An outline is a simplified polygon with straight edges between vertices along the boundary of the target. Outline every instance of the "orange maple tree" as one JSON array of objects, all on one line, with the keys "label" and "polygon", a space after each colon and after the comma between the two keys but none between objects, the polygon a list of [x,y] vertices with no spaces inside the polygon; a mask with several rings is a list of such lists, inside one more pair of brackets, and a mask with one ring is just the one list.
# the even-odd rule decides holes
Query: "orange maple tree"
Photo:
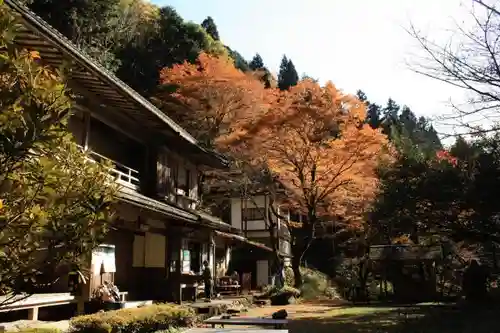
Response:
[{"label": "orange maple tree", "polygon": [[365,104],[353,96],[342,93],[330,82],[323,87],[312,81],[306,80],[287,91],[270,90],[270,106],[267,112],[261,114],[259,118],[237,127],[228,135],[219,139],[218,144],[233,147],[258,167],[264,164],[286,190],[290,208],[304,216],[303,222],[291,229],[293,239],[292,246],[293,258],[292,265],[296,278],[296,285],[300,286],[301,280],[299,268],[303,255],[314,238],[316,228],[326,220],[339,216],[352,221],[360,221],[364,216],[365,210],[372,201],[378,188],[376,169],[381,159],[387,156],[387,138],[379,130],[375,130],[365,123],[366,113]]},{"label": "orange maple tree", "polygon": [[[262,70],[244,73],[237,69],[230,59],[212,56],[202,52],[195,63],[186,62],[161,70],[160,77],[163,91],[156,96],[156,104],[160,105],[171,116],[179,122],[197,138],[208,146],[226,154],[230,157],[234,157],[230,172],[219,171],[205,171],[205,186],[209,188],[217,186],[221,183],[230,184],[231,191],[238,188],[242,197],[251,198],[250,192],[254,192],[254,168],[249,168],[246,162],[241,159],[242,156],[224,144],[216,145],[217,142],[223,142],[226,136],[262,115],[268,107],[266,88],[270,86],[270,78],[264,76],[269,74]],[[273,240],[274,233],[271,234],[271,247],[277,251],[277,243]],[[269,221],[267,226],[273,233],[276,226]]]},{"label": "orange maple tree", "polygon": [[163,87],[173,89],[166,89],[156,96],[156,100],[168,108],[168,113],[183,125],[197,138],[209,146],[213,146],[215,139],[225,135],[235,126],[262,111],[265,91],[263,83],[250,73],[244,73],[237,69],[231,59],[211,56],[202,52],[195,63],[186,62],[172,67],[163,69],[160,74],[160,82]]}]

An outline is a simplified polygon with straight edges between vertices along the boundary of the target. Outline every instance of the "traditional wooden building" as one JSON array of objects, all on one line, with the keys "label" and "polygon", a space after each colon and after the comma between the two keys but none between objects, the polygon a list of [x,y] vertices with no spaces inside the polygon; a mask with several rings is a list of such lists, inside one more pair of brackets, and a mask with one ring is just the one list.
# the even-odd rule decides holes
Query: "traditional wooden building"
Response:
[{"label": "traditional wooden building", "polygon": [[[262,185],[256,182],[251,185],[243,185],[238,172],[229,171],[224,178],[214,175],[206,194],[210,199],[218,203],[221,210],[220,214],[232,227],[236,229],[247,239],[257,244],[261,244],[261,249],[248,248],[248,245],[240,244],[233,249],[231,269],[241,273],[251,273],[252,287],[257,288],[273,283],[273,264],[276,260],[273,256],[278,255],[282,258],[285,266],[290,265],[291,253],[291,237],[288,225],[290,218],[290,212],[282,203],[281,195],[272,196],[263,189]],[[227,178],[239,179],[239,181],[228,181]]]},{"label": "traditional wooden building", "polygon": [[[215,272],[215,248],[222,248],[226,253],[230,242],[246,242],[240,229],[200,210],[200,174],[208,169],[226,168],[226,161],[219,155],[200,146],[194,138],[165,114],[107,70],[80,50],[65,37],[24,6],[14,0],[3,1],[22,24],[14,42],[27,49],[39,51],[43,63],[55,68],[63,66],[67,69],[67,85],[75,95],[74,114],[70,120],[69,127],[76,141],[95,161],[111,161],[114,166],[108,170],[121,185],[116,206],[117,218],[103,246],[97,250],[89,264],[91,271],[90,282],[83,287],[83,299],[89,299],[93,289],[105,280],[113,280],[120,290],[127,291],[130,299],[169,300],[182,300],[182,291],[195,287],[202,269],[202,261],[207,260]],[[68,280],[62,279],[58,284],[43,292],[67,292]]]},{"label": "traditional wooden building", "polygon": [[422,301],[435,300],[437,296],[437,277],[436,266],[443,260],[443,250],[441,245],[433,245],[394,244],[390,245],[376,245],[370,246],[368,255],[369,259],[375,263],[379,274],[382,281],[389,281],[392,283],[394,295],[397,299],[407,301]]}]

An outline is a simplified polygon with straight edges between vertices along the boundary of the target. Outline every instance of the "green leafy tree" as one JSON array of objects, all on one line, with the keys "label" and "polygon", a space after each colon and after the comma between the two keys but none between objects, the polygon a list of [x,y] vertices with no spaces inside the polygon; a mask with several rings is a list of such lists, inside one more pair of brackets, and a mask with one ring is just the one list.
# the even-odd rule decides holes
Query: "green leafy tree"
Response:
[{"label": "green leafy tree", "polygon": [[500,136],[497,135],[470,143],[460,138],[450,150],[452,153],[440,150],[433,158],[420,154],[400,154],[396,162],[388,168],[382,169],[380,175],[382,190],[372,215],[373,225],[387,242],[402,236],[409,236],[414,243],[427,243],[432,239],[448,240],[486,246],[493,243],[500,244],[500,210],[496,200],[500,179]]},{"label": "green leafy tree", "polygon": [[89,54],[139,92],[149,96],[157,86],[161,68],[168,67],[186,60],[193,62],[202,51],[212,55],[228,57],[229,52],[212,30],[208,31],[198,24],[184,21],[172,7],[159,7],[144,0],[71,0],[62,2],[53,0],[25,0],[31,9]]},{"label": "green leafy tree", "polygon": [[67,1],[47,0],[25,0],[31,9],[73,42],[107,67],[115,71],[118,67],[120,62],[116,58],[114,52],[117,42],[117,33],[122,33],[123,26],[119,28],[118,23],[123,22],[119,10],[120,0],[71,0]]},{"label": "green leafy tree", "polygon": [[220,39],[219,33],[216,25],[212,17],[210,16],[208,16],[201,24],[201,25],[206,31],[214,40],[219,41]]},{"label": "green leafy tree", "polygon": [[186,61],[194,63],[202,50],[208,54],[223,57],[229,57],[228,51],[220,41],[215,41],[200,25],[190,22],[185,22],[172,7],[164,7],[159,9],[157,19],[151,21],[148,28],[143,34],[139,35],[118,51],[117,56],[122,64],[116,74],[133,88],[145,95],[151,95],[158,85],[160,69],[171,66],[175,64],[180,64]]},{"label": "green leafy tree", "polygon": [[280,70],[278,76],[278,87],[282,90],[286,90],[293,86],[297,85],[299,78],[298,74],[292,61],[284,55],[280,66]]},{"label": "green leafy tree", "polygon": [[309,80],[313,82],[318,83],[319,81],[319,79],[313,77],[307,74],[303,73],[300,79],[301,81],[305,80]]},{"label": "green leafy tree", "polygon": [[236,68],[244,72],[246,72],[250,70],[249,64],[241,54],[235,50],[233,50],[228,46],[226,46],[227,49],[229,53],[229,56],[233,59],[234,65]]},{"label": "green leafy tree", "polygon": [[42,65],[37,52],[17,49],[13,43],[16,23],[6,7],[0,4],[0,198],[0,293],[34,292],[37,286],[52,283],[65,273],[70,265],[78,265],[102,239],[110,220],[112,199],[116,190],[114,183],[104,171],[104,166],[90,162],[87,156],[77,147],[67,129],[67,123],[72,104],[61,76]]}]

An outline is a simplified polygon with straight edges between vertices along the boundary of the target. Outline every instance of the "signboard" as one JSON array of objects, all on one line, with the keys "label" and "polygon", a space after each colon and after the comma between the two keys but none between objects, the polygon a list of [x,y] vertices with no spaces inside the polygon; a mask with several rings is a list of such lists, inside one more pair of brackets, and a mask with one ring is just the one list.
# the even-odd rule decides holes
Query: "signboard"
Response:
[{"label": "signboard", "polygon": [[[115,253],[115,246],[113,245],[102,244],[95,249],[92,254],[92,262],[91,264],[92,268],[92,272],[94,275],[98,275],[102,273],[112,273],[116,272]],[[100,269],[103,268],[103,271]]]},{"label": "signboard", "polygon": [[190,272],[191,268],[190,261],[190,251],[185,249],[182,252],[182,272],[185,273]]}]

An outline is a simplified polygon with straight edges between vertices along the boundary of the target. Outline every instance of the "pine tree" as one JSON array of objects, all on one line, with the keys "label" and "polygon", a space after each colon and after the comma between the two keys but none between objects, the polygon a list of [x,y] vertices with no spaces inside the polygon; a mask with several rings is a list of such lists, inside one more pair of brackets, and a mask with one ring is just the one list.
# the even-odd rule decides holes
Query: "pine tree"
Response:
[{"label": "pine tree", "polygon": [[278,76],[278,86],[280,90],[287,90],[291,87],[297,85],[299,78],[298,74],[292,61],[284,55],[280,66],[280,70]]},{"label": "pine tree", "polygon": [[366,103],[367,109],[366,123],[370,125],[371,128],[375,129],[380,127],[381,123],[381,118],[380,116],[381,112],[381,108],[378,104],[372,103],[368,100],[367,95],[362,90],[358,90],[356,93],[357,98],[361,101]]},{"label": "pine tree", "polygon": [[399,117],[398,116],[400,110],[400,106],[391,98],[389,98],[386,106],[383,110],[384,118],[389,119],[395,120]]},{"label": "pine tree", "polygon": [[393,99],[389,98],[386,107],[382,109],[383,117],[382,123],[383,129],[383,131],[385,134],[390,136],[393,131],[393,127],[399,125],[398,119],[398,115],[400,110],[400,107]]},{"label": "pine tree", "polygon": [[367,123],[374,129],[379,128],[381,125],[381,106],[377,104],[368,102],[367,115]]},{"label": "pine tree", "polygon": [[249,64],[250,69],[254,71],[257,70],[265,68],[265,66],[262,57],[257,53]]},{"label": "pine tree", "polygon": [[210,16],[208,16],[201,24],[201,25],[212,38],[217,41],[221,39],[220,38],[218,30],[216,25],[212,17]]},{"label": "pine tree", "polygon": [[361,90],[357,90],[356,95],[359,100],[363,102],[367,102],[367,97],[365,93]]}]

